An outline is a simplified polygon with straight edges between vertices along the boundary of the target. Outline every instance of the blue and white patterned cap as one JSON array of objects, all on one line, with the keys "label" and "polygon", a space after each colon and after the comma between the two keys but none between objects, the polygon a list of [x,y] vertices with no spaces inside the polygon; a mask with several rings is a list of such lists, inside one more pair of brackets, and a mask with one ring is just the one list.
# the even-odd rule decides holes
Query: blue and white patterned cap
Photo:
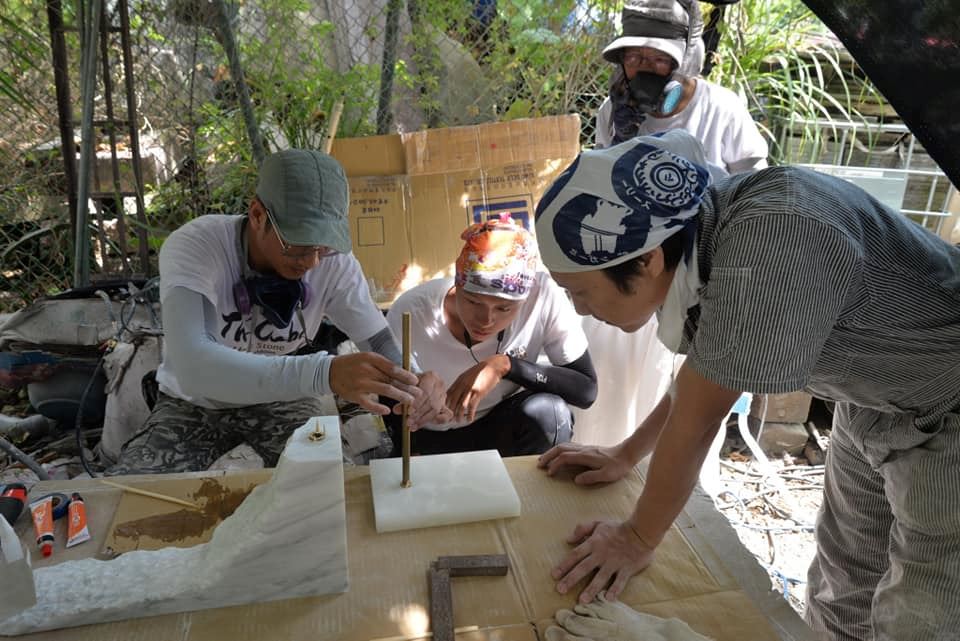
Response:
[{"label": "blue and white patterned cap", "polygon": [[605,149],[582,152],[549,188],[536,208],[536,234],[542,261],[549,270],[563,273],[589,271],[617,265],[648,252],[661,245],[667,238],[693,224],[711,177],[701,144],[685,130],[672,130],[661,134],[639,137]]}]

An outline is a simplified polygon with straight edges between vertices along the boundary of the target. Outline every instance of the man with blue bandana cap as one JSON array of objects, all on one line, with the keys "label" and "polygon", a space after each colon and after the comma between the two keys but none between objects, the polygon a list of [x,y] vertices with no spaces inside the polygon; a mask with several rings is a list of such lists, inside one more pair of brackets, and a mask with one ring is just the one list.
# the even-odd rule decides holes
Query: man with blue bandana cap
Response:
[{"label": "man with blue bandana cap", "polygon": [[[703,20],[698,2],[691,0],[626,0],[621,11],[621,33],[603,49],[603,58],[613,65],[609,95],[597,111],[594,146],[603,148],[637,137],[679,128],[689,132],[703,145],[705,159],[732,174],[766,168],[767,145],[741,96],[700,76],[704,60]],[[653,322],[626,338],[620,330],[586,317],[582,322],[600,375],[598,400],[589,411],[575,411],[580,437],[587,436],[606,444],[616,442],[631,432],[654,406],[677,366],[677,359],[657,341],[657,322]],[[640,364],[625,376],[632,392],[622,394],[613,384],[624,380],[618,373]],[[652,95],[656,104],[651,106],[643,94]],[[679,90],[680,97],[672,107],[669,103]]]},{"label": "man with blue bandana cap", "polygon": [[644,569],[696,484],[698,472],[721,422],[742,392],[773,394],[802,390],[837,403],[826,465],[824,498],[816,529],[818,549],[808,575],[807,620],[822,639],[947,639],[960,629],[960,337],[960,251],[847,182],[796,167],[777,167],[711,182],[696,141],[686,132],[672,131],[657,137],[639,137],[605,150],[584,152],[551,186],[536,210],[536,232],[542,260],[558,283],[567,290],[578,311],[632,333],[657,314],[660,338],[671,350],[688,355],[671,388],[636,431],[615,447],[562,444],[539,458],[549,475],[572,467],[577,484],[607,483],[623,477],[638,461],[651,454],[646,484],[629,519],[580,523],[568,540],[577,547],[552,570],[562,594],[595,570],[579,600],[589,603],[602,590],[615,599],[631,576]]}]

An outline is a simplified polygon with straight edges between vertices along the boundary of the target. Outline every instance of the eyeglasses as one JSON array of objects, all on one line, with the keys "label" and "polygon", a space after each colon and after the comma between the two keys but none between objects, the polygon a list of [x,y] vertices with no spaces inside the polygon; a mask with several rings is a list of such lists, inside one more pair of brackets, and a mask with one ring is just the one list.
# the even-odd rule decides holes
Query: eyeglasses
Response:
[{"label": "eyeglasses", "polygon": [[647,65],[658,68],[665,67],[669,68],[673,66],[673,59],[669,56],[657,53],[648,53],[641,51],[628,51],[622,55],[622,65],[634,68],[639,67],[646,63]]},{"label": "eyeglasses", "polygon": [[279,233],[278,230],[274,224],[274,229],[281,248],[281,254],[285,257],[296,259],[301,259],[316,256],[321,258],[339,253],[335,250],[326,246],[311,246],[289,245],[285,243]]},{"label": "eyeglasses", "polygon": [[295,260],[299,260],[315,256],[321,258],[339,253],[335,250],[326,246],[314,246],[292,245],[287,244],[283,239],[280,233],[274,217],[271,211],[260,200],[260,203],[267,215],[281,248],[281,254],[285,257],[291,258]]}]

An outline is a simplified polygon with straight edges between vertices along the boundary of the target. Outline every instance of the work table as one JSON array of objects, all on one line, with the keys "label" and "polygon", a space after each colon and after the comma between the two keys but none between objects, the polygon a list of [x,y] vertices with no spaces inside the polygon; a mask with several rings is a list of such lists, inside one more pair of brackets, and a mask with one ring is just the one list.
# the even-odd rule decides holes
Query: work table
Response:
[{"label": "work table", "polygon": [[[39,640],[102,641],[120,640],[157,641],[312,639],[358,641],[416,639],[429,627],[429,596],[426,575],[430,562],[447,555],[506,554],[511,564],[507,577],[473,576],[452,580],[454,625],[475,630],[458,634],[459,641],[536,641],[556,609],[571,607],[580,588],[564,596],[557,593],[549,573],[570,547],[563,541],[579,521],[627,516],[644,482],[642,465],[623,481],[596,488],[580,488],[567,479],[553,479],[537,468],[535,456],[504,460],[522,503],[521,517],[417,530],[376,534],[368,467],[344,468],[350,588],[346,593],[184,613],[58,630],[20,637]],[[734,531],[704,493],[695,493],[659,548],[653,566],[630,582],[621,600],[653,615],[681,617],[699,632],[720,641],[808,641],[815,637],[780,595],[771,590],[769,578],[737,538]],[[106,541],[123,542],[116,537],[117,523],[150,523],[144,518],[174,518],[185,507],[124,493],[91,479],[41,482],[32,489],[31,497],[54,491],[82,493],[87,504],[92,540],[65,551],[62,524],[58,523],[55,554],[42,560],[30,545],[36,568],[101,554]],[[247,489],[270,478],[270,469],[251,472],[212,472],[116,478],[125,484],[203,503],[215,481],[230,490],[219,493],[225,501],[236,500]],[[209,530],[199,531],[194,517],[179,544],[192,545],[209,537]],[[16,528],[25,542],[33,539],[29,519],[21,516]],[[126,542],[145,549],[155,544],[146,536]],[[211,527],[218,518],[215,510],[205,512]]]}]

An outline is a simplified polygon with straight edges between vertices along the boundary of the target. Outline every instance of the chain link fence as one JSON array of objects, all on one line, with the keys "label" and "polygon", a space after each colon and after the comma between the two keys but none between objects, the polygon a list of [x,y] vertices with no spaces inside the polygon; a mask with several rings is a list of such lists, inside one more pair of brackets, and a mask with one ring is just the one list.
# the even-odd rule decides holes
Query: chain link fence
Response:
[{"label": "chain link fence", "polygon": [[[70,180],[64,169],[62,139],[67,138],[67,156],[80,158],[81,104],[81,30],[98,2],[103,6],[92,106],[95,161],[91,163],[88,261],[92,279],[145,277],[156,273],[156,253],[168,232],[201,213],[240,213],[246,208],[254,184],[258,156],[287,146],[321,148],[338,101],[344,103],[336,136],[347,137],[568,113],[581,115],[583,145],[592,145],[594,114],[607,93],[611,68],[599,54],[617,33],[621,1],[592,0],[6,0],[0,7],[0,128],[5,132],[0,144],[0,310],[13,311],[40,296],[69,288],[73,283],[75,232],[67,197]],[[746,0],[728,9],[712,79],[741,92],[769,137],[774,160],[791,160],[781,124],[788,121],[775,93],[762,93],[770,75],[770,54],[790,49],[774,38],[796,37],[798,23],[823,31],[798,0]],[[61,131],[58,102],[71,110],[70,133]],[[54,68],[58,46],[63,61],[59,94]],[[856,69],[836,68],[838,74],[858,83]],[[131,146],[139,144],[139,173],[131,162]],[[140,181],[144,197],[140,208],[135,195]],[[130,134],[129,121],[136,122],[137,141]],[[811,65],[799,57],[787,64]],[[64,29],[50,29],[60,18]],[[795,68],[782,75],[797,77]]]},{"label": "chain link fence", "polygon": [[[204,212],[238,213],[245,209],[254,181],[257,153],[247,124],[252,118],[264,152],[292,146],[318,148],[328,131],[331,111],[339,99],[344,105],[336,136],[355,136],[575,112],[583,115],[585,143],[592,139],[592,114],[604,96],[609,67],[597,53],[613,36],[619,7],[611,2],[498,2],[491,0],[242,0],[128,0],[132,93],[138,127],[145,216],[136,218],[135,177],[130,160],[121,29],[121,1],[108,0],[104,2],[93,119],[96,157],[90,178],[90,265],[93,278],[155,274],[156,251],[167,233],[189,219]],[[10,311],[42,295],[60,291],[72,285],[73,235],[68,207],[51,42],[61,39],[65,55],[74,144],[67,153],[79,159],[82,105],[80,25],[93,0],[62,0],[63,31],[50,33],[46,0],[13,0],[0,11],[5,28],[0,56],[0,69],[11,69],[0,94],[0,127],[6,132],[0,145],[0,260],[0,311]],[[116,139],[118,178],[113,175],[110,135]],[[149,245],[144,265],[143,238]]]},{"label": "chain link fence", "polygon": [[69,218],[64,207],[64,171],[58,143],[58,124],[57,103],[51,90],[54,84],[46,26],[45,6],[41,1],[17,5],[4,5],[0,10],[0,129],[4,133],[0,137],[0,312],[14,310],[22,303],[69,286],[70,255],[73,244]]}]

